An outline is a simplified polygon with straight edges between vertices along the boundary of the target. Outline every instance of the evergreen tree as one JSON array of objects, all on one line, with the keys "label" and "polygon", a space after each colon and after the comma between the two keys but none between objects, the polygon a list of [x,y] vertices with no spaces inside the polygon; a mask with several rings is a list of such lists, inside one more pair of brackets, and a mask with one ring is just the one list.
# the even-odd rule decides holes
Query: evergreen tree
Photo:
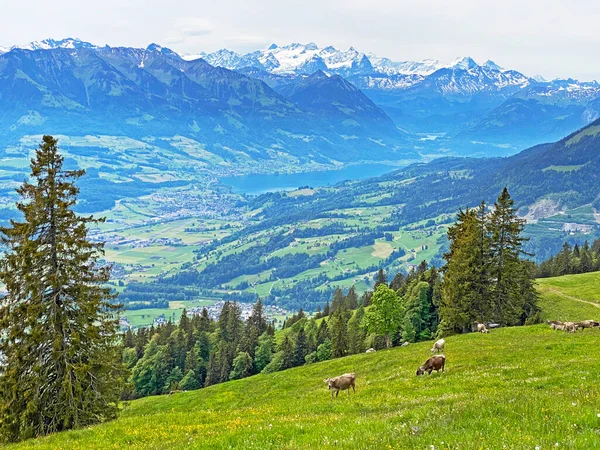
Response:
[{"label": "evergreen tree", "polygon": [[293,365],[296,366],[305,365],[305,356],[309,353],[308,344],[305,332],[302,327],[297,334],[296,339],[293,360]]},{"label": "evergreen tree", "polygon": [[365,307],[367,307],[371,305],[372,303],[372,298],[373,292],[371,291],[365,291],[362,295],[360,300],[360,304]]},{"label": "evergreen tree", "polygon": [[318,328],[315,319],[310,319],[312,320],[307,321],[304,327],[304,330],[306,334],[307,345],[308,353],[316,351],[317,346],[317,342]]},{"label": "evergreen tree", "polygon": [[390,284],[390,288],[395,291],[397,291],[401,288],[404,283],[405,277],[401,272],[398,272],[394,277],[392,280]]},{"label": "evergreen tree", "polygon": [[524,318],[537,314],[537,295],[533,283],[533,270],[529,262],[521,260],[522,255],[531,256],[522,250],[523,243],[528,240],[521,235],[526,221],[517,217],[517,209],[506,188],[505,187],[494,205],[494,210],[490,216],[491,246],[490,244],[491,262],[490,274],[494,282],[492,288],[492,301],[494,320],[506,325],[516,325],[524,322]]},{"label": "evergreen tree", "polygon": [[417,340],[431,339],[431,330],[429,329],[431,322],[430,313],[432,309],[431,300],[431,290],[429,284],[423,281],[414,280],[408,287],[407,291],[401,302],[404,315],[402,326],[403,331],[402,336],[404,340],[413,342]]},{"label": "evergreen tree", "polygon": [[255,348],[257,347],[259,338],[266,330],[268,325],[265,316],[261,300],[259,298],[253,307],[253,308],[246,325],[244,337],[240,344],[240,351],[248,353],[253,359]]},{"label": "evergreen tree", "polygon": [[362,322],[364,318],[364,309],[362,305],[358,307],[355,313],[349,321],[347,327],[347,332],[348,352],[351,354],[357,354],[365,351],[365,342],[366,334],[362,326]]},{"label": "evergreen tree", "polygon": [[182,379],[179,384],[180,389],[186,391],[200,389],[201,385],[197,379],[196,375],[193,370],[189,370]]},{"label": "evergreen tree", "polygon": [[123,346],[127,348],[134,348],[135,346],[135,338],[131,329],[132,328],[128,328],[123,338]]},{"label": "evergreen tree", "polygon": [[179,389],[179,384],[183,377],[182,369],[178,366],[172,369],[167,378],[163,389],[163,393],[168,393]]},{"label": "evergreen tree", "polygon": [[284,370],[290,368],[294,366],[294,347],[288,335],[286,335],[283,340],[280,346],[279,345],[279,350],[282,354],[282,362],[279,370]]},{"label": "evergreen tree", "polygon": [[251,357],[248,353],[244,352],[240,352],[233,360],[232,369],[228,379],[239,379],[244,378],[252,374],[252,370],[253,362]]},{"label": "evergreen tree", "polygon": [[347,331],[346,322],[341,312],[340,312],[333,315],[328,324],[330,330],[332,349],[332,357],[336,358],[345,356],[348,352]]},{"label": "evergreen tree", "polygon": [[354,284],[349,290],[347,294],[346,295],[345,303],[347,311],[348,310],[354,310],[358,308],[358,296],[355,289]]},{"label": "evergreen tree", "polygon": [[155,395],[161,393],[167,377],[169,373],[169,368],[167,365],[165,355],[165,347],[158,345],[159,336],[156,334],[146,347],[142,358],[139,359],[132,370],[131,379],[135,387],[135,392],[137,396],[142,396]]},{"label": "evergreen tree", "polygon": [[345,297],[342,290],[339,287],[335,289],[331,306],[331,310],[330,314],[334,314],[335,313],[339,310],[341,309],[345,309]]},{"label": "evergreen tree", "polygon": [[317,343],[316,341],[317,346],[322,344],[327,340],[330,338],[328,326],[327,321],[326,319],[323,319],[319,325],[317,333]]},{"label": "evergreen tree", "polygon": [[254,367],[257,373],[261,372],[271,361],[274,352],[275,346],[274,338],[267,331],[261,335],[259,339],[259,343],[255,351]]},{"label": "evergreen tree", "polygon": [[63,171],[63,159],[58,152],[57,141],[50,136],[45,136],[31,163],[31,182],[25,182],[17,191],[23,200],[16,205],[23,216],[23,222],[12,220],[10,226],[1,228],[1,242],[7,251],[0,261],[0,279],[7,292],[0,305],[0,327],[2,334],[0,349],[3,359],[0,371],[0,437],[6,441],[14,441],[92,424],[114,418],[119,410],[118,403],[124,383],[125,369],[121,362],[121,350],[118,344],[118,306],[114,304],[109,289],[104,286],[110,275],[110,266],[100,267],[98,260],[103,254],[103,244],[92,243],[88,238],[88,227],[103,221],[94,218],[77,216],[73,211],[78,192],[74,183],[85,171]]},{"label": "evergreen tree", "polygon": [[367,330],[372,333],[376,333],[385,336],[386,346],[389,348],[392,344],[392,338],[395,333],[399,331],[402,319],[402,313],[399,299],[395,292],[389,288],[384,284],[380,284],[374,293],[372,299],[372,306],[365,315],[364,324]]},{"label": "evergreen tree", "polygon": [[387,286],[387,277],[385,272],[383,269],[379,269],[378,273],[377,273],[375,281],[375,288],[374,286],[375,291],[377,290],[378,286],[383,284]]},{"label": "evergreen tree", "polygon": [[205,386],[210,386],[216,384],[220,382],[221,373],[220,368],[220,363],[217,356],[216,352],[211,352],[210,354],[205,382]]},{"label": "evergreen tree", "polygon": [[587,239],[581,249],[581,261],[580,265],[582,273],[592,272],[593,268],[593,261],[589,245]]},{"label": "evergreen tree", "polygon": [[440,325],[442,333],[463,332],[470,331],[473,321],[483,322],[491,319],[491,309],[488,299],[481,296],[482,286],[489,268],[489,258],[483,261],[481,256],[487,254],[480,247],[482,233],[480,221],[475,210],[460,210],[458,214],[456,223],[448,229],[448,238],[450,242],[449,252],[443,255],[446,263],[443,269],[444,275],[444,282],[442,286],[442,295],[439,313],[441,321]]}]

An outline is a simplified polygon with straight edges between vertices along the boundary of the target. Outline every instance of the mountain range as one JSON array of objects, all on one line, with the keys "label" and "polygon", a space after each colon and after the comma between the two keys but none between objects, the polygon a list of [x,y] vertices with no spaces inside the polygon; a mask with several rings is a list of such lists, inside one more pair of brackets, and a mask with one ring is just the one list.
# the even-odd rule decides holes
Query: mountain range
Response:
[{"label": "mountain range", "polygon": [[555,140],[585,125],[600,116],[598,101],[600,94],[600,85],[597,81],[583,82],[571,79],[547,81],[538,76],[530,77],[515,70],[506,69],[489,60],[480,65],[469,57],[458,58],[448,63],[432,60],[399,62],[358,51],[352,47],[344,51],[330,46],[322,48],[313,43],[304,45],[296,43],[285,46],[272,45],[264,50],[241,54],[224,49],[208,54],[184,55],[185,58],[201,57],[211,64],[241,71],[264,81],[276,90],[317,70],[342,76],[360,89],[389,115],[400,128],[410,132],[437,136],[439,144],[426,147],[460,154],[497,155],[508,154],[541,142]]},{"label": "mountain range", "polygon": [[[127,136],[144,140],[160,137],[183,136],[193,140],[197,146],[229,163],[247,160],[285,160],[296,166],[312,163],[329,164],[367,159],[382,160],[417,159],[419,154],[404,144],[406,139],[387,115],[359,90],[341,78],[317,76],[309,78],[296,88],[296,96],[284,97],[259,80],[225,68],[212,66],[202,59],[187,61],[169,49],[153,44],[144,49],[117,47],[98,47],[75,40],[45,41],[28,49],[14,48],[0,56],[0,137],[15,141],[26,135],[46,133],[66,135],[104,135]],[[301,92],[310,93],[310,101],[302,98]],[[334,108],[337,114],[326,114]]]},{"label": "mountain range", "polygon": [[216,158],[226,165],[246,163],[252,171],[268,170],[291,171],[318,165],[330,166],[362,161],[414,161],[426,156],[454,155],[483,156],[509,155],[529,146],[557,140],[600,117],[600,83],[569,79],[548,81],[503,68],[491,61],[480,64],[465,56],[446,64],[435,60],[397,62],[353,49],[339,50],[331,46],[321,48],[313,43],[276,46],[242,55],[226,49],[186,56],[153,43],[145,49],[99,46],[72,38],[61,40],[46,40],[0,50],[0,137],[12,143],[25,136],[46,133],[81,136],[90,134],[124,136],[148,142],[182,136],[204,152],[199,162],[210,168]]}]

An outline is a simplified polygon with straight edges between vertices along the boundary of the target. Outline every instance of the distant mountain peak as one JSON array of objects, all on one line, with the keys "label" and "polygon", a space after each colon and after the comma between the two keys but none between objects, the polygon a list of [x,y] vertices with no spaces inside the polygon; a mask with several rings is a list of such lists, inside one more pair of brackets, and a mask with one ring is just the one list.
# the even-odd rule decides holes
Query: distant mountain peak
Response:
[{"label": "distant mountain peak", "polygon": [[278,48],[278,46],[274,43],[273,43],[266,49],[269,50],[274,50]]},{"label": "distant mountain peak", "polygon": [[506,70],[504,69],[491,60],[488,60],[481,66],[489,69],[498,71],[502,72]]},{"label": "distant mountain peak", "polygon": [[474,69],[474,68],[478,67],[478,65],[471,57],[465,56],[467,57],[461,57],[457,58],[451,62],[448,66],[451,68],[466,70]]},{"label": "distant mountain peak", "polygon": [[62,40],[46,39],[39,41],[34,41],[24,45],[16,45],[10,48],[12,49],[35,50],[51,50],[61,48],[73,49],[86,48],[96,48],[98,47],[88,42],[83,41],[78,38],[70,38],[60,39]]}]

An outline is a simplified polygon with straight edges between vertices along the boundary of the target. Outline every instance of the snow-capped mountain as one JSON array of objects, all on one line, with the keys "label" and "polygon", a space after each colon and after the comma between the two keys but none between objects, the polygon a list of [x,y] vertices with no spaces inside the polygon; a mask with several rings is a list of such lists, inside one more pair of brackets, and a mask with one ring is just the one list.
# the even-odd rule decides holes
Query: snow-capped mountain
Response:
[{"label": "snow-capped mountain", "polygon": [[395,61],[369,53],[362,53],[351,47],[346,50],[340,50],[332,46],[321,48],[312,42],[308,44],[293,43],[282,47],[273,44],[266,49],[244,54],[240,54],[226,49],[222,49],[212,53],[200,53],[196,55],[183,55],[185,59],[192,59],[196,57],[201,57],[211,64],[234,70],[250,67],[258,68],[276,74],[299,74],[314,73],[313,67],[327,72],[343,75],[355,75],[360,72],[370,74],[374,73],[389,75],[412,75],[427,76],[443,68],[467,70],[483,67],[487,69],[503,72],[502,68],[490,60],[480,66],[471,57],[464,57],[458,58],[448,63],[443,63],[437,60],[426,59],[422,61]]},{"label": "snow-capped mountain", "polygon": [[[98,48],[94,45],[76,38],[67,38],[62,40],[46,39],[39,41],[34,41],[24,45],[15,45],[10,48],[10,50],[15,49],[32,50],[48,50],[62,48],[72,49],[87,48]],[[0,53],[2,53],[1,48]]]}]

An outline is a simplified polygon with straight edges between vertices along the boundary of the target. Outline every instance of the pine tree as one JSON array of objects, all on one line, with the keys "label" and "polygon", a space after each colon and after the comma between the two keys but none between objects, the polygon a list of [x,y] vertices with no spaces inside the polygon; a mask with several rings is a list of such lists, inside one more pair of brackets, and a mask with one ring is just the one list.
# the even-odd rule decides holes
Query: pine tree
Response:
[{"label": "pine tree", "polygon": [[254,357],[254,352],[258,344],[259,337],[265,332],[268,326],[261,300],[259,298],[254,305],[251,313],[247,321],[244,337],[240,344],[240,351],[248,353],[252,359]]},{"label": "pine tree", "polygon": [[335,289],[331,306],[331,310],[330,314],[334,314],[335,313],[339,310],[341,310],[345,309],[345,297],[342,290],[339,287]]},{"label": "pine tree", "polygon": [[531,256],[522,249],[523,243],[528,240],[521,235],[526,221],[517,217],[517,209],[506,188],[505,187],[494,205],[494,210],[490,216],[491,246],[490,244],[491,262],[490,273],[494,281],[491,292],[494,320],[506,325],[513,325],[524,323],[525,319],[537,314],[537,295],[533,283],[533,274],[532,263],[521,260],[520,256]]},{"label": "pine tree", "polygon": [[14,441],[96,423],[116,417],[125,374],[118,342],[118,306],[114,304],[109,289],[103,286],[109,279],[111,267],[99,265],[99,259],[103,254],[103,245],[89,242],[88,227],[103,221],[98,219],[77,216],[73,211],[78,192],[74,183],[85,171],[63,171],[63,158],[58,154],[57,140],[45,135],[35,157],[31,162],[31,182],[25,182],[17,191],[23,200],[16,205],[23,216],[23,222],[12,220],[10,226],[1,228],[1,241],[7,252],[0,262],[0,278],[7,292],[0,305],[0,327],[3,337],[0,341],[0,354],[4,355],[0,375],[0,437],[6,441]]},{"label": "pine tree", "polygon": [[401,272],[398,272],[394,277],[392,280],[390,284],[390,288],[395,291],[397,291],[401,288],[404,283],[405,277]]},{"label": "pine tree", "polygon": [[387,277],[385,272],[383,269],[379,269],[379,270],[376,276],[376,281],[374,289],[377,290],[377,287],[382,284],[387,286]]},{"label": "pine tree", "polygon": [[123,346],[127,348],[134,348],[135,346],[135,338],[131,329],[132,328],[128,328],[123,338]]},{"label": "pine tree", "polygon": [[273,336],[269,335],[267,331],[260,336],[258,346],[255,351],[254,367],[257,373],[261,372],[271,361],[274,352],[275,346],[275,342]]},{"label": "pine tree", "polygon": [[179,390],[179,383],[183,378],[183,374],[181,368],[177,366],[172,369],[167,378],[164,385],[163,389],[163,393],[168,393],[175,390]]},{"label": "pine tree", "polygon": [[480,292],[484,281],[482,277],[490,270],[481,266],[489,266],[489,259],[482,261],[482,254],[486,254],[480,247],[482,233],[480,221],[475,210],[460,210],[458,214],[456,223],[448,229],[448,239],[450,243],[449,253],[443,254],[447,264],[443,267],[444,279],[442,287],[442,295],[439,313],[441,321],[440,325],[442,333],[463,332],[470,331],[472,323],[476,320],[481,322],[491,319],[491,310],[488,300],[482,297]]},{"label": "pine tree", "polygon": [[347,328],[345,319],[341,311],[333,315],[329,322],[329,326],[332,346],[332,357],[336,358],[345,356],[348,351]]},{"label": "pine tree", "polygon": [[201,385],[197,379],[196,375],[193,370],[189,370],[182,379],[179,384],[179,388],[186,391],[200,389]]},{"label": "pine tree", "polygon": [[347,294],[346,295],[345,303],[346,307],[346,309],[350,310],[354,310],[358,308],[358,298],[354,284],[349,290]]},{"label": "pine tree", "polygon": [[239,379],[244,378],[252,374],[252,370],[253,362],[251,357],[248,353],[244,352],[239,352],[233,361],[232,369],[229,375],[229,379]]},{"label": "pine tree", "polygon": [[283,340],[279,347],[279,351],[281,352],[283,357],[281,366],[279,370],[284,370],[290,368],[294,366],[294,348],[293,344],[288,335],[286,335]]},{"label": "pine tree", "polygon": [[581,261],[580,265],[582,273],[586,273],[593,270],[593,261],[589,245],[587,239],[581,249]]},{"label": "pine tree", "polygon": [[322,344],[327,340],[330,338],[328,324],[326,319],[323,319],[319,325],[317,333],[317,346]]},{"label": "pine tree", "polygon": [[305,358],[309,351],[308,344],[305,332],[303,328],[301,328],[298,333],[296,337],[295,347],[294,351],[293,364],[295,366],[300,366],[305,364]]},{"label": "pine tree", "polygon": [[361,304],[347,324],[347,332],[348,352],[351,354],[357,354],[365,351],[365,345],[364,345],[366,334],[362,326],[362,322],[364,317],[364,309]]}]

